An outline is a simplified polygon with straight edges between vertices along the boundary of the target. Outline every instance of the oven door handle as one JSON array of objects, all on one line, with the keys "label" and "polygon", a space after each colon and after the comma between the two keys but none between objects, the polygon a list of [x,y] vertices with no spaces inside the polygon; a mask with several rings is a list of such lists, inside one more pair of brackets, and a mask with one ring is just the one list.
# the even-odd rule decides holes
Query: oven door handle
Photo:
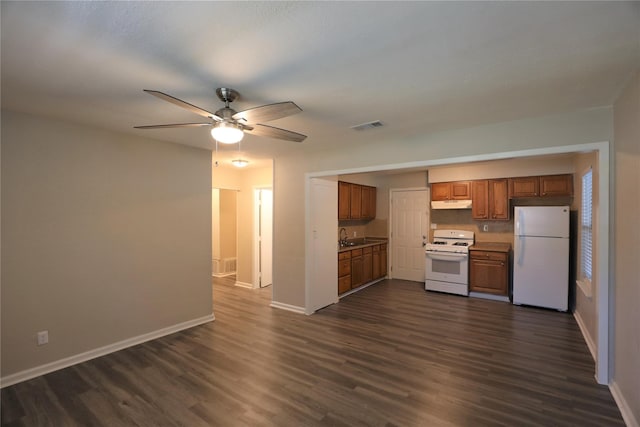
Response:
[{"label": "oven door handle", "polygon": [[462,253],[454,253],[434,252],[426,252],[426,256],[432,258],[430,259],[447,261],[462,260],[468,257],[468,254]]}]

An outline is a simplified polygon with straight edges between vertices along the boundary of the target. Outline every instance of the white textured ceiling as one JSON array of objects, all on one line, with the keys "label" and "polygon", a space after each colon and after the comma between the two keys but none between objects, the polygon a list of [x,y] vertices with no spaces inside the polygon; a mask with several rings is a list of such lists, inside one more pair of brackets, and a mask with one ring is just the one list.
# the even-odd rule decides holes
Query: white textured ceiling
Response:
[{"label": "white textured ceiling", "polygon": [[[206,148],[214,147],[207,129],[135,130],[134,125],[200,121],[200,117],[144,93],[142,88],[162,91],[214,112],[222,105],[215,95],[215,87],[233,87],[242,97],[232,105],[236,110],[293,99],[304,112],[269,124],[309,135],[304,144],[314,149],[360,139],[410,138],[423,133],[611,104],[632,73],[640,67],[640,2],[186,2],[1,2],[1,56],[2,108],[58,118],[132,134]],[[247,136],[241,145],[247,158],[268,158],[296,143]],[[386,126],[369,132],[354,132],[349,126],[380,119]],[[235,148],[225,155],[235,156]]]}]

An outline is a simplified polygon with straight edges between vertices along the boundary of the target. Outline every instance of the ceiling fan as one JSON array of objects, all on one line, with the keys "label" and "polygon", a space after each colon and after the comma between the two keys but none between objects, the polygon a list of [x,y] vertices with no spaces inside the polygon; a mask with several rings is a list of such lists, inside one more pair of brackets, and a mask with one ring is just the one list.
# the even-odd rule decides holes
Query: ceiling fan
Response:
[{"label": "ceiling fan", "polygon": [[262,136],[297,142],[301,142],[306,139],[306,135],[283,129],[258,123],[271,121],[298,113],[302,111],[294,102],[289,101],[264,105],[237,112],[228,105],[239,97],[239,92],[229,88],[217,88],[216,93],[219,99],[226,105],[213,113],[162,92],[144,89],[145,92],[211,120],[206,123],[188,123],[136,126],[137,129],[152,129],[212,126],[211,135],[218,142],[230,144],[237,143],[242,139],[245,132],[253,135]]}]

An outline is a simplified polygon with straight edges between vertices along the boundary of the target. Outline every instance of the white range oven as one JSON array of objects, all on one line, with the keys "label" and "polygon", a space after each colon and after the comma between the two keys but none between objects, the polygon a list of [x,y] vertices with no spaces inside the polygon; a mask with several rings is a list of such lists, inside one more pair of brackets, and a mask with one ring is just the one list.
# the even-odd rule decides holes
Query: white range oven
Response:
[{"label": "white range oven", "polygon": [[470,231],[456,230],[435,230],[433,241],[425,246],[426,263],[425,276],[425,290],[436,291],[468,296],[469,246],[474,244],[474,233]]}]

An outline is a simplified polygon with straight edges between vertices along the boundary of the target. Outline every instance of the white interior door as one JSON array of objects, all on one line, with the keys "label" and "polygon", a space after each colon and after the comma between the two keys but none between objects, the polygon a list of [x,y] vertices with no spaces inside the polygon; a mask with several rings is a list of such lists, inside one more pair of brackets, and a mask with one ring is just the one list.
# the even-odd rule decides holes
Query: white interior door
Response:
[{"label": "white interior door", "polygon": [[391,227],[392,231],[391,238],[391,277],[404,280],[425,281],[425,254],[423,244],[427,241],[429,226],[429,189],[418,189],[416,190],[391,190]]},{"label": "white interior door", "polygon": [[272,218],[273,208],[273,193],[271,189],[260,189],[260,225],[259,223],[260,241],[259,261],[260,269],[260,287],[268,286],[272,284],[272,226],[273,222]]},{"label": "white interior door", "polygon": [[337,182],[313,178],[309,181],[309,194],[307,214],[307,228],[306,289],[305,312],[309,314],[328,305],[338,302],[337,275],[337,213],[338,205]]}]

